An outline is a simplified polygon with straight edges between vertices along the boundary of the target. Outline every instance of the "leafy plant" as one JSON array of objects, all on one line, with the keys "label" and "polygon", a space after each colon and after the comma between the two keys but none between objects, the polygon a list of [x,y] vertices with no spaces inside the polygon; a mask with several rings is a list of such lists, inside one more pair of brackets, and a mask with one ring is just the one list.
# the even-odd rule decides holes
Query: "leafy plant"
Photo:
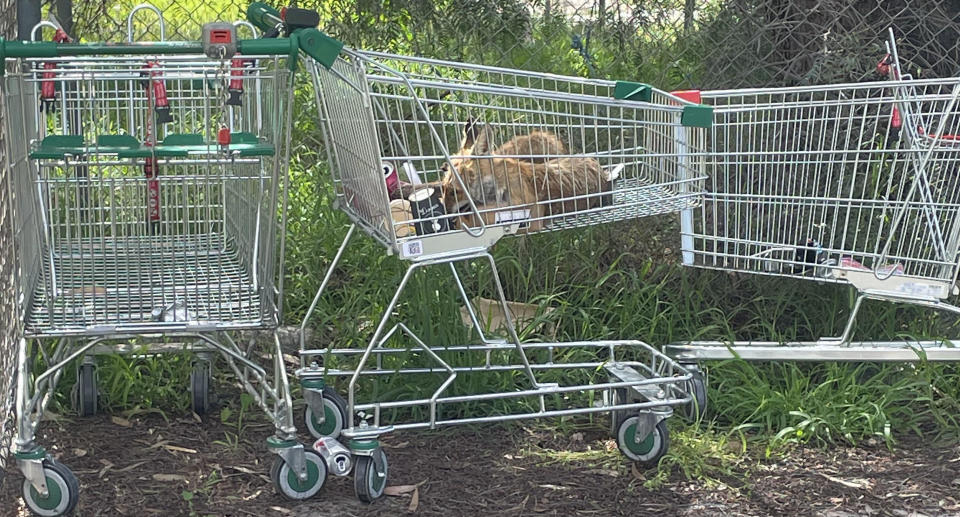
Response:
[{"label": "leafy plant", "polygon": [[249,423],[246,419],[249,415],[249,411],[251,407],[255,407],[255,402],[253,398],[250,394],[244,392],[239,395],[239,407],[235,410],[229,405],[222,408],[219,415],[221,423],[233,429],[233,431],[225,431],[225,440],[217,440],[213,443],[221,445],[229,449],[235,449],[239,447],[240,440],[244,435]]}]

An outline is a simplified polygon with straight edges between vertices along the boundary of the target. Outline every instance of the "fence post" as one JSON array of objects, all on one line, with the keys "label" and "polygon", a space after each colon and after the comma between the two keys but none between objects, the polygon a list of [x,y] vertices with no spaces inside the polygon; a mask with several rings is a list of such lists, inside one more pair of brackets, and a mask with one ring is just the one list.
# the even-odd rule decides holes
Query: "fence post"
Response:
[{"label": "fence post", "polygon": [[17,37],[22,40],[29,40],[31,36],[30,33],[33,27],[40,22],[41,17],[40,15],[41,9],[40,0],[16,0],[17,14],[17,26],[18,30]]},{"label": "fence post", "polygon": [[684,10],[684,14],[683,35],[686,37],[691,35],[693,29],[696,4],[696,0],[686,0]]},{"label": "fence post", "polygon": [[66,33],[74,38],[73,27],[74,25],[72,8],[73,4],[73,0],[56,0],[55,6],[57,18]]}]

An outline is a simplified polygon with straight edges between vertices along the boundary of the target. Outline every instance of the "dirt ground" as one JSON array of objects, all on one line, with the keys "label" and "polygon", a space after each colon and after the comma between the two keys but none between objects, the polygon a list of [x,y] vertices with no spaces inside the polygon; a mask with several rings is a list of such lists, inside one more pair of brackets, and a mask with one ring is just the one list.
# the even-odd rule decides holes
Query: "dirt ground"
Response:
[{"label": "dirt ground", "polygon": [[[385,438],[390,465],[389,483],[398,494],[365,506],[354,498],[352,478],[330,478],[317,499],[296,505],[277,496],[268,480],[270,458],[261,443],[271,430],[262,420],[249,424],[238,442],[226,438],[234,429],[211,417],[201,422],[189,417],[166,421],[157,414],[126,419],[102,415],[93,418],[49,421],[42,426],[41,442],[77,474],[82,488],[78,516],[139,515],[295,516],[432,515],[799,515],[849,516],[854,515],[960,515],[960,449],[955,445],[903,444],[893,453],[882,447],[819,449],[799,449],[773,461],[747,455],[739,462],[730,480],[690,481],[678,469],[655,491],[643,487],[653,472],[639,472],[617,458],[616,447],[600,424],[573,432],[552,431],[543,423],[528,426],[459,428],[440,431],[399,433]],[[2,516],[28,515],[19,495],[22,477],[11,467],[0,495]]]}]

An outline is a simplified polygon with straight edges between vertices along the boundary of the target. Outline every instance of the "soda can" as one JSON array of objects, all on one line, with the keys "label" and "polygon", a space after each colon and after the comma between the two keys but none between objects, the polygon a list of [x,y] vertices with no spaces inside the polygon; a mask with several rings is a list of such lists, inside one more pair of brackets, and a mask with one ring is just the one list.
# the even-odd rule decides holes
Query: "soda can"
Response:
[{"label": "soda can", "polygon": [[418,235],[424,235],[448,231],[450,227],[449,219],[442,216],[446,215],[439,190],[431,187],[425,187],[415,191],[408,197],[411,207],[415,230]]},{"label": "soda can", "polygon": [[327,465],[328,471],[335,476],[345,476],[349,474],[352,468],[352,457],[350,451],[335,439],[331,437],[320,437],[314,444],[314,450],[323,458]]},{"label": "soda can", "polygon": [[390,162],[382,162],[382,170],[388,194],[391,199],[395,199],[394,192],[398,190],[400,181],[396,168]]}]

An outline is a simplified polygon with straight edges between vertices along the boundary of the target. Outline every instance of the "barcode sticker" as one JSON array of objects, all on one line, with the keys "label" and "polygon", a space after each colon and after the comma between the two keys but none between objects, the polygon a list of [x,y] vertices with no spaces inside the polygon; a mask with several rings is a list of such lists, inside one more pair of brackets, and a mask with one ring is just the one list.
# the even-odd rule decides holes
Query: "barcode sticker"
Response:
[{"label": "barcode sticker", "polygon": [[928,297],[945,298],[947,294],[947,290],[942,285],[918,283],[904,283],[899,286],[898,290],[912,295]]},{"label": "barcode sticker", "polygon": [[530,218],[530,209],[518,209],[516,210],[511,210],[496,212],[495,215],[495,223],[506,223],[518,221],[527,220]]},{"label": "barcode sticker", "polygon": [[419,256],[423,254],[422,242],[420,239],[415,241],[410,241],[403,243],[402,248],[402,257],[414,257]]}]

